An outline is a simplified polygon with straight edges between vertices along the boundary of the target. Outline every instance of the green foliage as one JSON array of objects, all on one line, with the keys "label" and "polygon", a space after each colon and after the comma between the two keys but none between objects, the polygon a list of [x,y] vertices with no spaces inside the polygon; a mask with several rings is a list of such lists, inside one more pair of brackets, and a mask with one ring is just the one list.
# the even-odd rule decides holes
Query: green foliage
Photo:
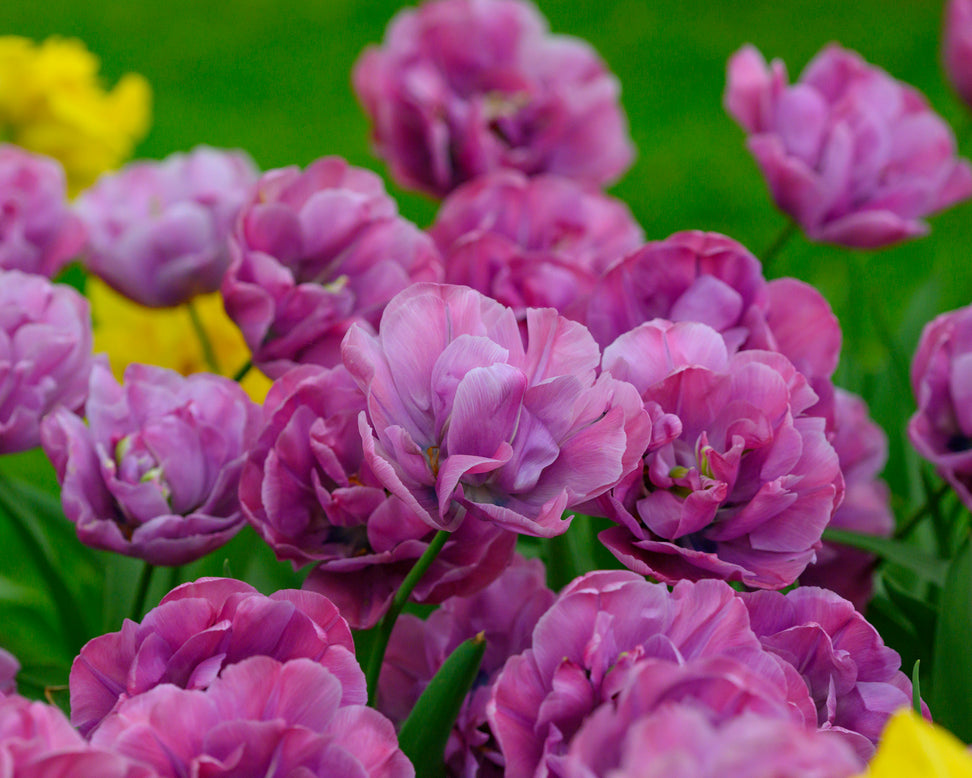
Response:
[{"label": "green foliage", "polygon": [[950,566],[941,599],[935,636],[932,699],[930,705],[937,721],[967,743],[972,741],[972,654],[969,650],[969,642],[972,635],[972,547],[967,537]]},{"label": "green foliage", "polygon": [[419,698],[399,734],[400,747],[416,768],[416,778],[437,778],[444,774],[443,766],[444,750],[453,724],[457,717],[464,699],[476,679],[486,647],[485,636],[481,633],[459,645],[444,663]]}]

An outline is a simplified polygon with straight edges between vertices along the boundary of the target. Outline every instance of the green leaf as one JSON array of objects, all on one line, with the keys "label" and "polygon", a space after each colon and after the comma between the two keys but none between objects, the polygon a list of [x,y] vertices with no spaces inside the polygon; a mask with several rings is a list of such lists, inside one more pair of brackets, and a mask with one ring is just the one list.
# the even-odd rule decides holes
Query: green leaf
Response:
[{"label": "green leaf", "polygon": [[969,650],[969,642],[972,635],[972,547],[967,537],[949,567],[941,597],[935,639],[934,664],[932,671],[932,706],[937,722],[966,742],[972,741],[972,654]]},{"label": "green leaf", "polygon": [[928,636],[929,644],[934,633],[937,616],[937,611],[933,605],[915,596],[904,586],[891,575],[882,575],[882,583],[889,600],[897,607],[899,611],[913,626],[917,635]]},{"label": "green leaf", "polygon": [[9,520],[8,526],[12,528],[46,585],[48,593],[57,611],[59,621],[67,646],[76,653],[90,636],[82,616],[82,611],[77,600],[62,578],[62,571],[53,562],[31,526],[29,515],[24,512],[19,504],[9,497],[8,482],[4,479],[0,484],[0,510]]},{"label": "green leaf", "polygon": [[948,563],[911,544],[904,543],[887,538],[832,528],[824,530],[823,539],[831,542],[849,546],[870,552],[887,561],[892,562],[939,586],[944,585],[948,567]]},{"label": "green leaf", "polygon": [[912,676],[913,691],[912,700],[913,709],[917,714],[922,715],[921,695],[920,684],[920,677],[919,673],[920,669],[920,660],[916,660],[913,667]]},{"label": "green leaf", "polygon": [[486,646],[484,634],[480,632],[477,636],[462,643],[452,653],[426,687],[403,726],[399,735],[400,746],[416,768],[416,778],[440,778],[444,773],[444,752],[447,741],[462,704],[478,673]]}]

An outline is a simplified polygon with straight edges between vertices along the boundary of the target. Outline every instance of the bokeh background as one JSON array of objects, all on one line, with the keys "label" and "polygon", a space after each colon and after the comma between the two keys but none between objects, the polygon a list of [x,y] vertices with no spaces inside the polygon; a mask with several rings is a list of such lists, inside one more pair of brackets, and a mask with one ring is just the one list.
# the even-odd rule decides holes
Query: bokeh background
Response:
[{"label": "bokeh background", "polygon": [[[725,232],[761,256],[787,222],[773,207],[760,174],[744,146],[742,133],[722,109],[726,59],[743,44],[753,42],[766,56],[784,59],[794,79],[812,56],[829,41],[837,41],[921,90],[953,127],[966,154],[972,153],[972,116],[949,89],[940,65],[941,3],[928,0],[681,0],[672,3],[629,0],[544,0],[539,4],[554,31],[584,37],[596,47],[620,80],[638,156],[635,166],[611,192],[626,201],[652,240],[686,228]],[[350,88],[350,68],[365,45],[380,41],[385,27],[401,3],[376,0],[242,0],[232,3],[179,0],[145,3],[128,0],[10,0],[0,5],[0,34],[76,36],[102,59],[103,74],[112,82],[128,70],[144,74],[154,89],[154,125],[138,156],[158,157],[202,143],[246,149],[263,169],[307,162],[334,153],[384,174],[383,164],[370,153],[367,124]],[[922,326],[937,313],[968,304],[972,298],[972,202],[932,219],[932,235],[887,251],[855,253],[813,244],[796,234],[770,268],[768,276],[792,275],[816,285],[831,303],[844,328],[844,350],[836,382],[863,395],[891,440],[891,457],[886,473],[900,517],[924,500],[917,459],[905,441],[904,426],[914,407],[906,372]],[[13,554],[0,563],[0,637],[11,647],[37,640],[29,625],[15,626],[9,604],[30,599],[40,608],[49,597],[36,575]],[[424,197],[403,192],[388,182],[404,214],[424,227],[432,221],[436,205]],[[28,457],[19,464],[44,486],[53,482],[42,461]],[[110,573],[116,592],[131,586],[132,568]],[[72,552],[69,526],[53,552],[64,561]],[[85,568],[78,573],[94,591],[99,572]],[[0,542],[16,549],[17,539],[0,530]]]}]

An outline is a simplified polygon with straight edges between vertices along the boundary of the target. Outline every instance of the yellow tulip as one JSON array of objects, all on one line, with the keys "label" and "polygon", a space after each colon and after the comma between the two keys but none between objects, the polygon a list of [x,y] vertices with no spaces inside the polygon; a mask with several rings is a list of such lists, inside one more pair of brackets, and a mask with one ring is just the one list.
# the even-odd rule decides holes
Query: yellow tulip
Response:
[{"label": "yellow tulip", "polygon": [[[233,376],[249,359],[250,353],[238,329],[225,313],[220,293],[198,296],[191,301],[201,326],[211,344],[215,366],[210,365],[192,321],[188,306],[173,308],[148,308],[135,303],[114,291],[98,279],[92,277],[87,280],[86,292],[92,307],[95,352],[107,352],[114,375],[120,379],[125,367],[132,362],[150,363],[173,369],[185,375],[197,372],[217,372],[226,376]],[[251,369],[240,384],[255,401],[261,404],[271,384],[270,380],[256,369]]]},{"label": "yellow tulip", "polygon": [[123,76],[112,90],[105,90],[99,77],[100,62],[79,40],[52,37],[39,44],[18,36],[0,36],[0,139],[60,160],[65,169],[71,196],[89,185],[103,172],[117,168],[132,155],[135,145],[147,133],[150,121],[151,90],[146,80],[136,73]]},{"label": "yellow tulip", "polygon": [[946,730],[930,723],[910,710],[904,709],[893,716],[882,734],[878,749],[869,766],[868,772],[859,778],[972,778],[972,759],[963,743]]}]

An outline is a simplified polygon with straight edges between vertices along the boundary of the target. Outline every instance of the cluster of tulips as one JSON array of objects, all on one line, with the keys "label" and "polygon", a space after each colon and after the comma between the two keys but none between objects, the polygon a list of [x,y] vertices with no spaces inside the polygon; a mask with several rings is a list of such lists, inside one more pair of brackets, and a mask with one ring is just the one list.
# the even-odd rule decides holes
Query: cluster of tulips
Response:
[{"label": "cluster of tulips", "polygon": [[[245,153],[204,147],[107,172],[92,183],[74,145],[70,165],[32,138],[77,138],[65,117],[42,101],[4,95],[4,73],[27,74],[63,50],[77,66],[79,43],[0,40],[0,134],[18,143],[0,146],[0,455],[41,448],[57,473],[62,515],[85,546],[139,559],[146,565],[130,619],[85,643],[70,668],[67,709],[17,692],[21,657],[0,648],[0,776],[403,778],[426,776],[537,778],[827,778],[972,775],[972,756],[932,718],[972,737],[972,670],[939,655],[927,705],[914,674],[864,616],[880,557],[919,570],[923,550],[897,538],[883,470],[888,442],[862,399],[834,385],[842,328],[822,294],[797,278],[767,278],[758,257],[727,235],[688,230],[650,243],[625,204],[603,192],[634,160],[617,80],[586,42],[555,34],[528,0],[430,0],[395,16],[381,45],[368,48],[353,67],[353,86],[372,124],[375,149],[399,184],[442,200],[433,224],[424,230],[402,217],[379,176],[336,157],[261,173]],[[784,66],[746,45],[729,59],[725,98],[778,206],[812,241],[873,250],[927,233],[926,216],[972,197],[972,165],[956,156],[954,134],[917,91],[838,45],[826,47],[791,85]],[[926,326],[910,372],[918,408],[907,429],[914,447],[972,510],[972,306],[940,316]],[[209,370],[184,374],[155,364],[112,365],[96,348],[88,299],[62,279],[86,278],[145,308],[186,308]],[[155,567],[179,568],[219,552],[245,526],[298,574],[301,587],[265,592],[227,575],[180,583],[146,612],[143,599]],[[965,537],[904,602],[934,614],[942,650],[969,641],[972,551]],[[946,61],[958,93],[972,103],[972,0],[952,0],[946,25]],[[0,513],[31,546],[38,510],[0,457]],[[246,347],[240,358],[220,350],[199,313],[199,299],[216,294]],[[86,111],[119,111],[146,88],[131,76],[114,97],[91,90]],[[103,125],[133,142],[145,121],[109,119]]]}]

